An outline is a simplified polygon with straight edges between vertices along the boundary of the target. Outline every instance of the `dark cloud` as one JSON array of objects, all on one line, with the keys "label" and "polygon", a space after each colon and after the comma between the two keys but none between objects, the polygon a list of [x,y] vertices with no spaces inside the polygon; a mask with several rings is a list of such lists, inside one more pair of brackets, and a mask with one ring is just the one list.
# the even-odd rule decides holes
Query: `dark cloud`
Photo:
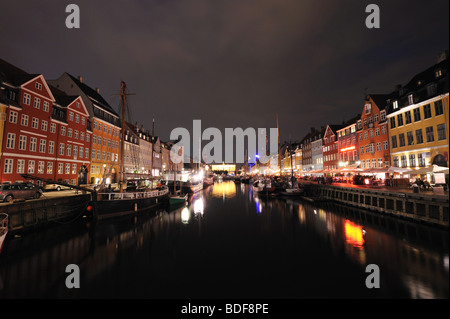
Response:
[{"label": "dark cloud", "polygon": [[65,27],[65,1],[14,1],[2,6],[2,17],[0,21],[2,58],[30,72],[43,74],[51,80],[65,71],[82,77],[89,86],[98,87],[112,106],[118,106],[119,100],[114,95],[118,90],[123,79],[135,96],[130,97],[133,119],[151,129],[152,118],[156,118],[156,133],[167,139],[173,127],[192,127],[192,119],[202,119],[202,127],[275,127],[275,114],[279,114],[281,139],[301,139],[311,126],[323,126],[349,119],[361,111],[364,91],[382,93],[391,90],[396,83],[404,83],[413,75],[435,62],[436,55],[448,47],[448,1],[378,1],[381,13],[381,29],[371,31],[365,27],[365,2],[352,0],[336,1],[253,0],[229,1],[216,0],[169,1],[77,1],[81,11],[81,29],[71,31]]}]

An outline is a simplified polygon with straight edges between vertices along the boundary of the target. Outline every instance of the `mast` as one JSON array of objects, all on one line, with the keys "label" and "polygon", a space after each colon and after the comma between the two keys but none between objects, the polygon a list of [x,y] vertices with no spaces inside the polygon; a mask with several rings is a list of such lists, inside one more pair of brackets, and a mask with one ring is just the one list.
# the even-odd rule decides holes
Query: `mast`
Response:
[{"label": "mast", "polygon": [[119,164],[119,177],[120,193],[124,192],[123,191],[124,175],[124,147],[125,125],[125,117],[126,95],[126,85],[124,81],[121,81],[121,90],[120,94],[121,98],[121,134],[120,153]]},{"label": "mast", "polygon": [[276,115],[277,128],[278,140],[278,169],[279,167],[280,177],[281,175],[281,162],[280,145],[280,138],[279,129],[278,116],[278,112]]}]

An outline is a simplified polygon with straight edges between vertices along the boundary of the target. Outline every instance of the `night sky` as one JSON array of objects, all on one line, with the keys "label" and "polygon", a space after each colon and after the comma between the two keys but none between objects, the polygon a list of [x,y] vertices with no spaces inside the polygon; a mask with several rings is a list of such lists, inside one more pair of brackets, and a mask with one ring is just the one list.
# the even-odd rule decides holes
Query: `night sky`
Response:
[{"label": "night sky", "polygon": [[[202,119],[202,129],[209,127],[225,128],[276,127],[276,112],[279,116],[281,140],[300,140],[311,128],[341,123],[362,112],[364,93],[390,93],[397,84],[406,84],[412,76],[435,63],[438,53],[449,48],[449,0],[420,1],[302,0],[231,0],[87,1],[2,1],[0,9],[1,58],[30,73],[42,73],[46,79],[56,79],[64,72],[83,77],[83,82],[94,88],[98,87],[106,100],[118,111],[120,83],[123,79],[134,96],[130,97],[132,121],[151,129],[154,117],[156,134],[168,141],[171,130],[177,126],[192,130],[192,119]],[[381,28],[369,30],[365,24],[366,16],[365,7],[371,3],[378,4],[381,15]],[[68,29],[65,25],[67,14],[64,9],[72,2],[80,6],[80,29]]]}]

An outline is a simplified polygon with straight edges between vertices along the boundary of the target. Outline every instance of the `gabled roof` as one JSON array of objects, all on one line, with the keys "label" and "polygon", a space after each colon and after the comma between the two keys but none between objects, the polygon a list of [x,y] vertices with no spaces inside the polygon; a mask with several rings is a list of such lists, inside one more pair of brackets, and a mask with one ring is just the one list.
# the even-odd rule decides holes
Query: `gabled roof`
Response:
[{"label": "gabled roof", "polygon": [[0,58],[0,82],[4,82],[9,84],[13,86],[19,86],[40,75],[38,74],[30,74],[19,68],[7,62]]},{"label": "gabled roof", "polygon": [[93,103],[94,103],[110,113],[111,113],[119,117],[117,113],[109,104],[98,92],[79,80],[79,79],[73,76],[66,72],[65,72],[71,79],[80,89],[91,101]]}]

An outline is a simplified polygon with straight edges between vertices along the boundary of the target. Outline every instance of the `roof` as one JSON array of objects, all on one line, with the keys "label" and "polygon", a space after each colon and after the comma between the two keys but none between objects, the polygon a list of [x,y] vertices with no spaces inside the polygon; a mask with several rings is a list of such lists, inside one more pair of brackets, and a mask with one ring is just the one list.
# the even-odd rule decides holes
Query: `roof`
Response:
[{"label": "roof", "polygon": [[7,62],[0,58],[0,82],[4,82],[9,84],[13,86],[19,86],[40,75],[38,74],[30,74],[19,68]]},{"label": "roof", "polygon": [[93,103],[94,103],[110,113],[111,113],[119,117],[117,113],[109,104],[98,92],[79,80],[79,79],[73,76],[66,72],[65,72],[72,80],[81,90],[91,101]]}]

